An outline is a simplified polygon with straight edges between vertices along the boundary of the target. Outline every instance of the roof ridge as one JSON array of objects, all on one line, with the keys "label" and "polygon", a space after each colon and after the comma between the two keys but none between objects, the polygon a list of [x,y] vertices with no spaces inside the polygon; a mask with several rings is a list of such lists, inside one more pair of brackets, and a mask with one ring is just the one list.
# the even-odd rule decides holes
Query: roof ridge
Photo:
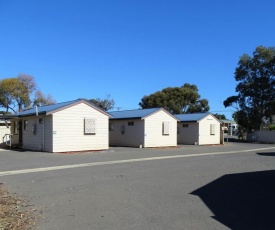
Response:
[{"label": "roof ridge", "polygon": [[60,102],[52,104],[40,106],[34,106],[22,111],[17,114],[19,114],[23,112],[27,112],[28,111],[37,108],[35,107],[40,108],[44,108],[42,107],[57,105],[66,103],[70,103],[70,104],[77,101],[81,100],[83,99],[75,99],[77,100],[72,100],[64,102]]},{"label": "roof ridge", "polygon": [[[80,101],[81,100],[85,100],[83,99],[75,99],[77,100],[72,100],[68,101],[60,102],[52,104],[40,106],[36,106],[39,107],[41,107],[39,108],[46,106],[56,105],[61,104],[72,102]],[[33,108],[35,108],[34,106]]]},{"label": "roof ridge", "polygon": [[30,108],[18,113],[18,115],[22,114],[23,112],[23,114],[33,111],[31,110],[36,110],[37,107],[37,110],[44,111],[42,110],[47,110],[47,108],[51,107],[55,106],[53,107],[57,107],[61,108],[68,105],[72,104],[78,101],[80,101],[78,98],[77,100],[73,100],[64,102],[61,102],[53,104],[46,105],[40,106],[35,106],[31,108]]},{"label": "roof ridge", "polygon": [[204,112],[198,113],[200,112],[196,113],[189,113],[177,114],[174,115],[190,115],[203,114],[213,114],[210,112]]},{"label": "roof ridge", "polygon": [[125,110],[113,111],[109,111],[109,113],[116,112],[126,112],[140,110],[146,110],[155,109],[159,109],[163,107],[158,107],[156,108],[147,108],[143,109],[141,108],[137,109]]}]

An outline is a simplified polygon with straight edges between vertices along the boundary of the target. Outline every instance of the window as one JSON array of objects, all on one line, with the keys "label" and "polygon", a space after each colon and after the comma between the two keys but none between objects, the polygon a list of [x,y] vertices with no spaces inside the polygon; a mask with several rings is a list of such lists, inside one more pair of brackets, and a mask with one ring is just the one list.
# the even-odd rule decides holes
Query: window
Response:
[{"label": "window", "polygon": [[183,126],[181,127],[185,128],[188,128],[189,125],[185,123],[181,125]]},{"label": "window", "polygon": [[96,134],[96,119],[92,118],[84,118],[84,134]]},{"label": "window", "polygon": [[37,124],[35,122],[32,126],[32,131],[35,136],[37,133]]},{"label": "window", "polygon": [[125,125],[123,125],[125,124],[121,125],[121,134],[124,135],[125,133]]},{"label": "window", "polygon": [[163,128],[162,126],[163,130],[162,128],[163,133],[161,134],[165,135],[169,135],[170,131],[170,123],[168,122],[163,122]]},{"label": "window", "polygon": [[25,120],[23,122],[23,127],[26,132],[28,129],[28,122],[29,121]]},{"label": "window", "polygon": [[128,122],[128,126],[134,126],[134,122],[132,121],[130,122]]},{"label": "window", "polygon": [[210,135],[215,135],[216,130],[215,125],[216,124],[210,124]]},{"label": "window", "polygon": [[43,118],[39,118],[39,124],[43,124],[44,120]]},{"label": "window", "polygon": [[19,125],[17,120],[15,121],[14,122],[14,134],[18,134],[19,132]]},{"label": "window", "polygon": [[114,124],[113,123],[109,123],[109,131],[114,131]]}]

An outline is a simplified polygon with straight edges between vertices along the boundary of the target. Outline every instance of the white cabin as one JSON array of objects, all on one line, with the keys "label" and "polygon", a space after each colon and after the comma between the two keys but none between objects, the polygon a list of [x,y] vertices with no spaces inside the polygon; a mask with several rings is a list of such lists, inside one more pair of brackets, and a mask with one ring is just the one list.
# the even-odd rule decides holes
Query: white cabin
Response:
[{"label": "white cabin", "polygon": [[183,114],[175,115],[180,121],[178,124],[178,132],[177,136],[178,144],[197,145],[203,145],[220,144],[220,126],[221,122],[213,115],[210,113],[196,113],[194,114]]},{"label": "white cabin", "polygon": [[150,109],[142,109],[122,111],[110,112],[112,116],[110,119],[109,129],[110,143],[111,146],[121,146],[140,147],[154,147],[173,146],[177,146],[177,125],[178,119],[166,110],[162,108],[154,108]]},{"label": "white cabin", "polygon": [[110,115],[96,106],[85,100],[77,100],[29,109],[16,115],[16,117],[11,120],[11,131],[12,135],[11,142],[12,146],[16,144],[25,149],[52,152],[68,152],[79,151],[100,150],[109,149],[109,136],[108,125]]}]

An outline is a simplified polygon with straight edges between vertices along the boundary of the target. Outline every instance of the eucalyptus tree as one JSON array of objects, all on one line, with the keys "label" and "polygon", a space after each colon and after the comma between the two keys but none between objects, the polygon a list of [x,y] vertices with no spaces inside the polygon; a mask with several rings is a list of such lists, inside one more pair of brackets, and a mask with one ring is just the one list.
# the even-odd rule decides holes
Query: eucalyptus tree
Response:
[{"label": "eucalyptus tree", "polygon": [[236,91],[237,95],[229,96],[224,102],[224,107],[233,106],[237,110],[233,116],[244,131],[259,130],[262,123],[272,122],[272,117],[275,113],[275,47],[266,47],[260,46],[253,52],[253,56],[249,56],[248,54],[243,54],[240,58],[235,73],[235,79],[237,82]]},{"label": "eucalyptus tree", "polygon": [[112,110],[114,108],[115,102],[113,98],[112,99],[110,95],[107,95],[105,99],[98,98],[94,99],[89,99],[88,101],[94,104],[103,110],[106,111]]},{"label": "eucalyptus tree", "polygon": [[5,108],[5,113],[12,111],[13,113],[17,113],[29,108],[32,106],[37,105],[41,106],[42,105],[51,104],[55,102],[50,95],[44,96],[40,90],[37,90],[37,84],[33,76],[24,74],[19,74],[17,77],[7,78],[0,80],[0,107]]},{"label": "eucalyptus tree", "polygon": [[186,83],[180,87],[168,87],[147,96],[144,96],[139,104],[143,109],[148,108],[162,107],[164,108],[173,114],[193,113],[202,112],[207,112],[210,108],[208,104],[208,99],[201,99],[198,90],[197,86]]}]

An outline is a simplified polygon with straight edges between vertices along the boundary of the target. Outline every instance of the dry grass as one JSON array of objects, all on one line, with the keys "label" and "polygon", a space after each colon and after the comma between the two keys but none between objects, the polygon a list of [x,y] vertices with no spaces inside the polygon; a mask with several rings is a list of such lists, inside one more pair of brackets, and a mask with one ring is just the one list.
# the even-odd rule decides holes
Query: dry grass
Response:
[{"label": "dry grass", "polygon": [[35,226],[37,219],[38,221],[37,214],[37,210],[33,208],[30,208],[30,207],[23,198],[16,197],[15,195],[12,195],[7,191],[2,183],[0,183],[0,230],[25,230],[30,229]]}]

